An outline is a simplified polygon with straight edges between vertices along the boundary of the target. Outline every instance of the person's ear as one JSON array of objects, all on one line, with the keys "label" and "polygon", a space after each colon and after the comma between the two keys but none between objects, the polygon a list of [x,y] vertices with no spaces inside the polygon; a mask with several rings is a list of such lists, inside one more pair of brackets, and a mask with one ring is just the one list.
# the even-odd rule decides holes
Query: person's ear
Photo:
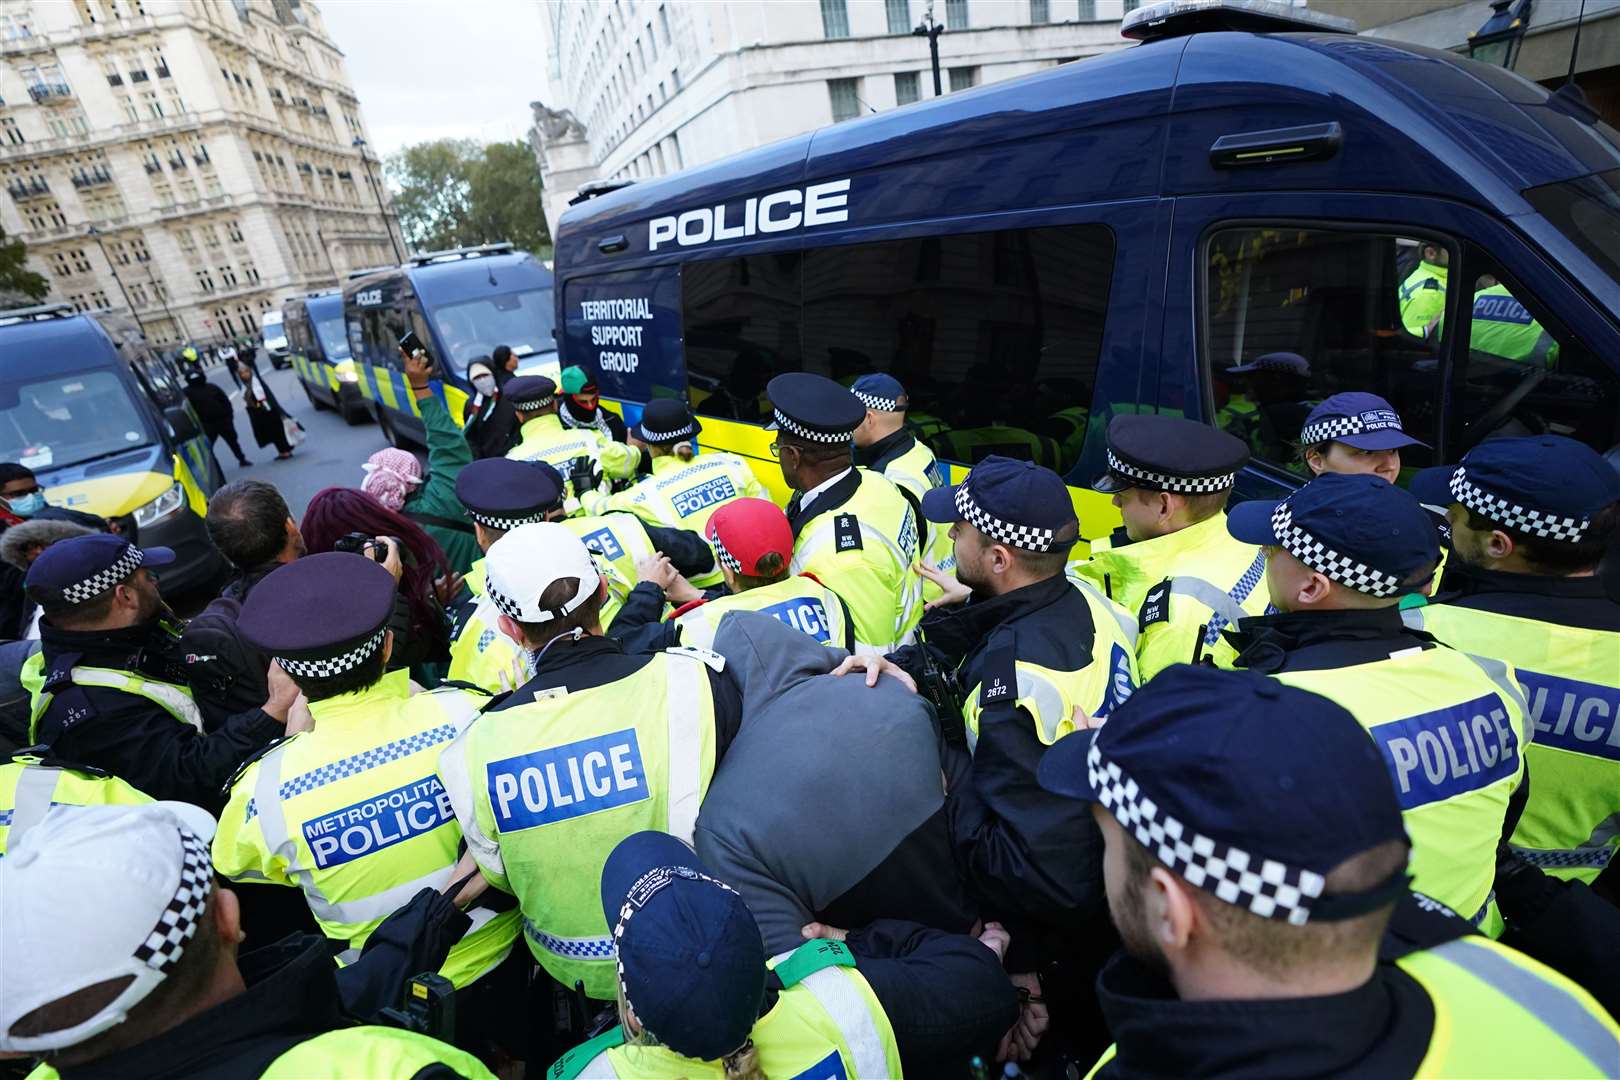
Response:
[{"label": "person's ear", "polygon": [[392,629],[385,629],[384,636],[381,648],[382,660],[384,667],[386,667],[391,657],[392,649],[394,642],[394,634]]},{"label": "person's ear", "polygon": [[1324,455],[1315,446],[1304,451],[1304,461],[1312,475],[1320,475],[1325,469]]},{"label": "person's ear", "polygon": [[1168,521],[1174,514],[1176,507],[1176,498],[1169,493],[1160,491],[1153,494],[1153,508],[1159,521]]},{"label": "person's ear", "polygon": [[1196,899],[1191,893],[1192,887],[1161,866],[1154,866],[1149,872],[1148,888],[1143,892],[1149,929],[1167,956],[1185,951],[1201,924],[1201,916]]},{"label": "person's ear", "polygon": [[499,614],[498,619],[498,626],[501,632],[505,635],[521,649],[527,649],[527,643],[522,628],[515,620],[504,614]]},{"label": "person's ear", "polygon": [[1010,550],[1007,546],[998,543],[994,543],[989,546],[990,564],[990,571],[995,574],[1002,574],[1007,572],[1012,568],[1014,560]]},{"label": "person's ear", "polygon": [[1512,555],[1516,548],[1513,538],[1501,530],[1493,530],[1486,539],[1485,550],[1490,557],[1495,560],[1505,559]]},{"label": "person's ear", "polygon": [[1333,582],[1323,574],[1313,571],[1301,586],[1297,596],[1297,602],[1302,606],[1310,606],[1319,604],[1328,598],[1333,588]]},{"label": "person's ear", "polygon": [[220,886],[216,881],[213,907],[214,927],[222,943],[234,953],[235,949],[246,937],[242,924],[239,898],[234,891]]}]

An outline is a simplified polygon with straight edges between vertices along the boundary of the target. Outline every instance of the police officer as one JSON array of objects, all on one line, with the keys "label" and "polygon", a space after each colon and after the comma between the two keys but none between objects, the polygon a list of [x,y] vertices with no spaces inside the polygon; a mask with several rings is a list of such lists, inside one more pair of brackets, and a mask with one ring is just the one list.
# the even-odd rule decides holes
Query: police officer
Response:
[{"label": "police officer", "polygon": [[1426,470],[1413,479],[1412,492],[1425,502],[1447,507],[1453,550],[1439,595],[1428,605],[1404,612],[1408,626],[1427,631],[1454,648],[1512,664],[1529,704],[1536,735],[1524,754],[1535,779],[1512,842],[1522,856],[1558,878],[1594,882],[1620,847],[1620,707],[1620,606],[1594,573],[1602,557],[1620,535],[1620,474],[1591,448],[1561,435],[1490,439],[1473,448],[1459,465]]},{"label": "police officer", "polygon": [[1298,353],[1274,351],[1225,369],[1227,374],[1242,377],[1243,391],[1231,394],[1217,415],[1217,426],[1243,440],[1255,456],[1277,460],[1284,458],[1287,434],[1296,430],[1309,408],[1304,401],[1311,373],[1310,362]]},{"label": "police officer", "polygon": [[1471,312],[1470,349],[1520,363],[1551,369],[1556,368],[1561,347],[1506,286],[1487,277],[1491,283],[1476,292]]},{"label": "police officer", "polygon": [[175,554],[167,548],[138,549],[116,534],[98,534],[62,540],[48,548],[31,566],[26,581],[29,597],[41,606],[41,651],[26,662],[21,676],[32,697],[30,743],[48,746],[54,756],[104,769],[154,798],[189,801],[205,807],[218,806],[221,789],[241,763],[281,733],[298,688],[288,679],[273,675],[264,707],[227,718],[216,730],[204,735],[201,715],[185,682],[185,668],[178,648],[179,630],[160,598],[152,569],[172,563]]},{"label": "police officer", "polygon": [[1258,547],[1235,541],[1227,531],[1225,508],[1237,474],[1249,458],[1244,444],[1232,435],[1183,418],[1149,414],[1116,416],[1108,427],[1108,471],[1092,488],[1111,495],[1125,522],[1108,545],[1094,545],[1092,558],[1073,570],[1138,616],[1137,663],[1144,681],[1172,663],[1229,661],[1233,652],[1221,639],[1222,630],[1246,615],[1265,612],[1264,559]]},{"label": "police officer", "polygon": [[1421,261],[1399,288],[1398,299],[1402,324],[1410,335],[1427,339],[1439,325],[1444,315],[1448,274],[1449,252],[1443,244],[1423,244],[1421,251]]},{"label": "police officer", "polygon": [[688,1078],[843,1077],[855,1080],[959,1074],[975,1050],[984,1050],[1016,1012],[1011,988],[998,965],[1006,935],[992,929],[980,941],[889,919],[879,935],[812,925],[805,930],[826,933],[768,962],[754,918],[743,898],[675,838],[653,831],[625,837],[607,858],[601,875],[600,900],[616,957],[619,1025],[567,1054],[546,1074],[556,1080],[581,1077]]},{"label": "police officer", "polygon": [[1331,396],[1312,409],[1302,427],[1299,439],[1301,461],[1311,476],[1332,473],[1377,475],[1391,484],[1398,482],[1401,471],[1401,450],[1408,447],[1428,447],[1425,443],[1405,433],[1400,416],[1389,402],[1378,395],[1362,392],[1343,392]]},{"label": "police officer", "polygon": [[740,698],[715,654],[690,649],[631,655],[602,633],[600,614],[607,590],[592,555],[575,535],[560,523],[521,524],[493,544],[487,556],[486,594],[499,609],[499,629],[523,647],[531,679],[492,706],[444,751],[438,770],[472,853],[490,883],[519,898],[529,950],[550,975],[568,989],[580,983],[590,999],[611,1000],[615,985],[611,941],[594,890],[608,849],[629,833],[655,827],[689,841],[702,797],[716,764],[740,724]]},{"label": "police officer", "polygon": [[[235,778],[211,851],[217,870],[227,878],[298,886],[325,936],[355,956],[381,921],[422,888],[442,889],[451,882],[461,837],[434,767],[440,750],[471,723],[487,696],[452,687],[413,694],[407,671],[385,672],[392,647],[393,576],[368,557],[342,551],[307,556],[275,571],[247,598],[238,621],[242,636],[286,671],[306,697],[315,728],[279,743]],[[475,910],[472,929],[453,947],[442,971],[460,989],[500,964],[517,940],[518,913]]]},{"label": "police officer", "polygon": [[1101,841],[1080,809],[1048,796],[1034,784],[1035,767],[1044,749],[1075,728],[1076,717],[1105,715],[1131,694],[1136,682],[1133,628],[1130,617],[1093,590],[1076,588],[1064,574],[1068,552],[1078,537],[1078,524],[1066,485],[1054,472],[1034,464],[991,455],[976,465],[962,484],[936,489],[923,497],[923,511],[930,520],[952,526],[957,578],[973,592],[966,604],[932,611],[919,627],[923,643],[897,652],[883,661],[854,656],[840,670],[898,664],[920,685],[929,679],[928,660],[954,672],[962,694],[960,734],[972,756],[970,768],[956,767],[947,803],[958,861],[987,915],[1003,920],[1014,939],[1008,965],[1038,997],[1037,961],[1056,960],[1062,972],[1046,993],[1073,1032],[1086,1027],[1082,996],[1089,982],[1087,920],[1099,913],[1103,899],[1096,883]]},{"label": "police officer", "polygon": [[[900,382],[888,374],[874,373],[859,377],[850,389],[866,409],[866,418],[854,432],[855,464],[885,476],[908,496],[921,519],[920,502],[925,493],[944,484],[949,477],[930,448],[918,440],[906,426],[909,397]],[[947,528],[922,520],[926,536],[921,557],[947,576],[954,570],[954,547]],[[943,591],[931,579],[922,586],[924,601],[939,599]]]},{"label": "police officer", "polygon": [[627,442],[627,430],[623,420],[615,412],[601,407],[598,385],[578,366],[569,366],[560,371],[562,399],[559,404],[558,415],[565,429],[593,428],[605,437],[620,443]]},{"label": "police officer", "polygon": [[245,938],[236,894],[216,885],[208,848],[215,821],[195,805],[160,803],[140,806],[96,806],[53,811],[0,859],[0,955],[5,956],[5,993],[0,996],[0,1055],[35,1054],[46,1059],[33,1076],[141,1080],[175,1077],[365,1080],[384,1075],[494,1080],[477,1057],[425,1036],[394,1028],[351,1026],[338,974],[322,939],[288,939],[238,964],[237,948]]},{"label": "police officer", "polygon": [[[634,476],[638,457],[628,446],[613,441],[594,428],[566,429],[559,418],[555,383],[546,376],[518,376],[507,381],[502,391],[516,413],[520,424],[520,441],[505,456],[520,461],[544,461],[567,473],[572,498],[595,487],[601,475],[626,481]],[[578,505],[570,505],[571,513]]]},{"label": "police officer", "polygon": [[850,391],[824,376],[799,371],[773,377],[767,387],[778,437],[771,450],[779,459],[784,480],[795,492],[786,509],[795,538],[792,573],[810,572],[846,600],[854,623],[857,651],[881,654],[908,642],[922,611],[919,578],[910,570],[918,555],[919,533],[918,516],[898,487],[880,475],[850,465],[852,433],[864,421],[865,409]]},{"label": "police officer", "polygon": [[1250,501],[1233,508],[1227,526],[1241,541],[1266,545],[1267,590],[1278,614],[1245,618],[1230,638],[1240,652],[1233,663],[1336,700],[1353,714],[1382,750],[1393,774],[1412,841],[1415,887],[1462,914],[1494,938],[1503,928],[1491,893],[1497,844],[1511,832],[1523,807],[1524,750],[1530,740],[1525,704],[1509,665],[1454,650],[1402,625],[1399,597],[1428,581],[1438,557],[1437,538],[1427,513],[1413,495],[1374,476],[1328,474],[1314,480],[1282,502]]},{"label": "police officer", "polygon": [[1438,904],[1407,893],[1408,837],[1384,758],[1346,710],[1330,700],[1253,675],[1185,665],[1166,670],[1094,732],[1079,732],[1055,746],[1041,762],[1040,781],[1048,790],[1086,802],[1104,833],[1107,900],[1126,949],[1105,967],[1098,984],[1101,1008],[1116,1041],[1090,1075],[1101,1078],[1144,1076],[1606,1076],[1620,1063],[1620,1029],[1584,991],[1546,967],[1477,935]]},{"label": "police officer", "polygon": [[152,801],[148,796],[119,779],[94,768],[68,765],[56,759],[20,753],[9,762],[0,765],[0,857],[31,828],[39,824],[53,806],[142,805]]},{"label": "police officer", "polygon": [[[620,510],[635,514],[648,524],[693,531],[701,535],[714,510],[740,497],[766,498],[769,494],[746,462],[734,454],[715,452],[694,456],[695,438],[703,429],[683,400],[662,398],[649,402],[628,435],[633,446],[647,449],[651,462],[651,474],[628,489],[611,495],[594,490],[581,498],[589,513],[601,515]],[[700,586],[716,584],[720,581],[717,568],[693,581]]]},{"label": "police officer", "polygon": [[769,615],[826,645],[854,651],[853,624],[843,599],[811,575],[790,573],[789,566],[794,539],[784,511],[766,499],[743,497],[731,501],[710,515],[706,529],[723,571],[725,593],[711,598],[688,586],[695,595],[680,593],[682,604],[664,621],[659,621],[667,590],[644,574],[622,611],[612,633],[631,650],[650,650],[685,644],[712,649],[721,618],[732,611],[757,611]]}]

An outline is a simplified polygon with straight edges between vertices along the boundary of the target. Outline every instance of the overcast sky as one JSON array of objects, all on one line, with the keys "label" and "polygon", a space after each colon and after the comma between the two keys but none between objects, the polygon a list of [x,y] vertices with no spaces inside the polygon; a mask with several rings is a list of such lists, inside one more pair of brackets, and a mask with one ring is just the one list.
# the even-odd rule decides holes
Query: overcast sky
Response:
[{"label": "overcast sky", "polygon": [[522,138],[532,122],[528,102],[543,97],[546,64],[543,52],[541,4],[536,0],[320,0],[319,7],[330,35],[343,53],[377,151],[385,156],[408,144],[444,137],[468,137],[486,141]]}]

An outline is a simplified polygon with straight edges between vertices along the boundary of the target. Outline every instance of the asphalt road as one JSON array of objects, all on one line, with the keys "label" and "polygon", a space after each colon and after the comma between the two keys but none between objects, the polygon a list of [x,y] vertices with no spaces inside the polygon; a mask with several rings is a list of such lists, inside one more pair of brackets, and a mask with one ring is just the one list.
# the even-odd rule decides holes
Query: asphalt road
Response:
[{"label": "asphalt road", "polygon": [[262,352],[257,361],[258,370],[282,408],[301,423],[309,435],[288,461],[277,461],[275,447],[254,447],[247,415],[240,407],[241,392],[223,368],[210,368],[209,378],[228,392],[237,406],[236,429],[246,455],[253,464],[244,470],[236,466],[229,448],[220,439],[215,450],[227,481],[247,476],[273,483],[283,495],[295,519],[300,519],[311,496],[330,486],[359,487],[364,474],[361,467],[372,452],[388,445],[375,421],[351,426],[332,411],[317,411],[306,396],[293,369],[274,370]]}]

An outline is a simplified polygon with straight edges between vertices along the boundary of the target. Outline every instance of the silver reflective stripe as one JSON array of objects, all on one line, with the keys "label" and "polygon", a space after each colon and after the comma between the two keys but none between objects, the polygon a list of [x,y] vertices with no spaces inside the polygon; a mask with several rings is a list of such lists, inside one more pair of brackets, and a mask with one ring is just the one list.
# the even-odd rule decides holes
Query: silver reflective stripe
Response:
[{"label": "silver reflective stripe", "polygon": [[1115,620],[1134,651],[1137,641],[1139,628],[1137,620],[1133,618],[1119,605],[1107,597],[1098,589],[1089,582],[1069,574],[1068,582],[1095,599]]},{"label": "silver reflective stripe", "polygon": [[812,974],[798,984],[811,992],[839,1029],[852,1054],[855,1076],[861,1080],[876,1080],[887,1076],[889,1072],[884,1043],[873,1020],[868,1004],[851,977],[838,968],[826,968]]},{"label": "silver reflective stripe", "polygon": [[1422,607],[1401,610],[1402,623],[1409,629],[1420,631],[1425,630],[1425,619]]},{"label": "silver reflective stripe", "polygon": [[174,717],[201,732],[203,728],[201,715],[191,695],[181,688],[160,682],[136,678],[124,672],[108,669],[74,667],[71,678],[74,684],[84,686],[97,686],[118,689],[136,696],[144,697],[160,705]]},{"label": "silver reflective stripe", "polygon": [[1577,847],[1563,850],[1533,849],[1514,846],[1514,850],[1534,865],[1546,868],[1605,868],[1614,857],[1617,849],[1612,842],[1620,835],[1620,813],[1615,813],[1599,822],[1586,840]]},{"label": "silver reflective stripe", "polygon": [[680,656],[670,656],[665,663],[667,706],[667,797],[668,815],[666,832],[691,845],[702,794],[702,741],[700,731],[702,719],[701,701],[706,697],[706,669],[702,661],[693,661]]},{"label": "silver reflective stripe", "polygon": [[466,759],[468,733],[464,731],[441,752],[437,767],[437,773],[450,801],[463,837],[476,862],[501,877],[505,876],[504,865],[497,842],[485,834],[477,820],[476,805]]},{"label": "silver reflective stripe", "polygon": [[396,885],[381,893],[358,899],[334,903],[326,899],[312,883],[305,886],[305,896],[313,914],[321,921],[342,924],[362,924],[383,919],[405,905],[423,888],[441,890],[449,883],[452,867],[448,865],[416,879]]},{"label": "silver reflective stripe", "polygon": [[36,766],[26,766],[19,777],[15,790],[13,811],[6,846],[13,849],[23,833],[40,822],[50,808],[53,795],[61,776],[61,769]]},{"label": "silver reflective stripe", "polygon": [[[903,624],[906,615],[912,610],[921,594],[921,578],[910,570],[910,561],[901,552],[896,543],[874,527],[857,516],[857,523],[864,538],[874,540],[889,552],[905,576],[900,597],[900,618],[897,622],[896,628]],[[790,571],[795,574],[802,573],[808,562],[833,540],[835,533],[832,528],[824,528],[817,531],[811,542],[796,550],[790,563]],[[912,513],[908,504],[907,513]]]},{"label": "silver reflective stripe", "polygon": [[429,692],[429,696],[440,708],[446,719],[456,727],[458,733],[463,732],[477,718],[482,704],[488,701],[461,689],[451,688],[441,688]]},{"label": "silver reflective stripe", "polygon": [[1534,1016],[1571,1047],[1588,1059],[1600,1075],[1613,1076],[1620,1072],[1620,1043],[1586,1005],[1561,986],[1505,958],[1488,947],[1462,938],[1429,951],[1469,972]]},{"label": "silver reflective stripe", "polygon": [[1522,729],[1520,733],[1523,744],[1520,748],[1521,758],[1525,748],[1531,741],[1534,733],[1531,721],[1531,711],[1520,686],[1515,679],[1509,677],[1507,665],[1501,661],[1472,654],[1463,653],[1486,673],[1508,701],[1517,707],[1520,714]]},{"label": "silver reflective stripe", "polygon": [[1240,603],[1224,590],[1202,579],[1189,576],[1171,577],[1171,594],[1190,596],[1207,607],[1226,624],[1234,624],[1248,614],[1242,607]]},{"label": "silver reflective stripe", "polygon": [[[1017,689],[1017,702],[1033,699],[1034,705],[1033,718],[1043,736],[1043,742],[1048,745],[1056,741],[1059,726],[1071,711],[1065,708],[1061,693],[1056,686],[1038,675],[1020,667],[1016,669]],[[970,754],[975,751],[978,738],[977,719],[979,713],[975,713],[975,723],[965,725],[965,732]],[[969,699],[976,707],[980,687],[975,687]]]},{"label": "silver reflective stripe", "polygon": [[599,1053],[587,1063],[581,1071],[576,1074],[576,1080],[618,1080],[618,1075],[611,1063],[607,1051]]}]

